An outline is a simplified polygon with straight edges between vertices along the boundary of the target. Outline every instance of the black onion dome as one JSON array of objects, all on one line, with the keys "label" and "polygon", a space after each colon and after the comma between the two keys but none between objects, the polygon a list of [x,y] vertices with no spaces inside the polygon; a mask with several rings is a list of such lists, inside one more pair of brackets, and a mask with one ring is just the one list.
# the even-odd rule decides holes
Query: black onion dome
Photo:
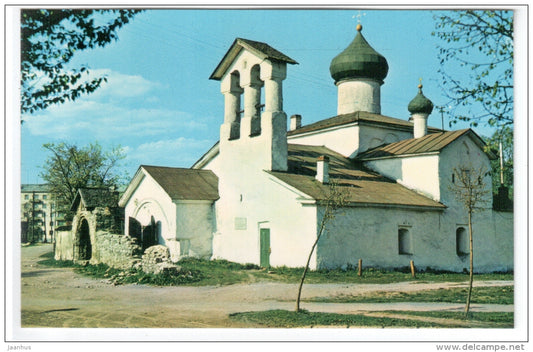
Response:
[{"label": "black onion dome", "polygon": [[358,25],[357,29],[358,31],[357,35],[347,48],[333,59],[330,65],[330,73],[335,82],[351,78],[368,78],[381,81],[387,76],[388,70],[388,64],[385,58],[370,46],[361,33],[362,26]]},{"label": "black onion dome", "polygon": [[408,109],[411,114],[422,113],[431,114],[432,111],[434,106],[432,102],[422,94],[422,86],[421,84],[418,86],[419,90],[418,94],[411,101],[408,106]]}]

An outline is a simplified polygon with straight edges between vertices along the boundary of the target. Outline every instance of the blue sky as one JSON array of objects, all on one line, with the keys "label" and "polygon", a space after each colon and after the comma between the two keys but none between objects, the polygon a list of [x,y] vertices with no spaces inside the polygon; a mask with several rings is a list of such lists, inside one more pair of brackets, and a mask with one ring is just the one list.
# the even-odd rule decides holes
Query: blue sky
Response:
[{"label": "blue sky", "polygon": [[[297,61],[299,65],[290,65],[283,85],[284,109],[287,115],[301,114],[305,124],[336,115],[337,90],[329,73],[329,64],[355,37],[358,14],[363,27],[363,34],[374,49],[386,57],[390,70],[381,91],[382,114],[403,119],[410,117],[406,106],[416,94],[419,78],[423,78],[424,94],[438,106],[447,102],[439,87],[437,48],[438,39],[432,36],[435,12],[424,10],[232,10],[156,10],[144,11],[118,32],[119,40],[103,48],[78,53],[71,64],[87,64],[94,73],[107,75],[108,83],[96,92],[71,103],[55,106],[22,118],[26,121],[21,128],[21,183],[41,183],[40,174],[48,154],[41,148],[44,143],[65,141],[81,145],[97,141],[106,148],[121,145],[127,156],[122,167],[131,177],[140,164],[181,167],[189,167],[218,140],[219,127],[223,119],[223,99],[218,81],[209,80],[210,75],[236,37],[265,42]],[[441,116],[435,109],[429,119],[429,125],[441,127]],[[480,134],[489,134],[487,129],[479,129]]]}]

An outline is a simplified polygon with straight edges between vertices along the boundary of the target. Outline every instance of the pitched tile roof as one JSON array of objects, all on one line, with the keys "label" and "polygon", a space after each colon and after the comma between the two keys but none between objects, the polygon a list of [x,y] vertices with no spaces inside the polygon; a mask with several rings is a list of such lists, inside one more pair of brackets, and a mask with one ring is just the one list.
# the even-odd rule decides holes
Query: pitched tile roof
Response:
[{"label": "pitched tile roof", "polygon": [[76,210],[81,200],[86,208],[105,207],[117,207],[118,203],[119,196],[118,192],[112,191],[108,188],[80,188],[71,206],[71,210]]},{"label": "pitched tile roof", "polygon": [[[413,127],[413,123],[406,120],[399,119],[377,114],[361,111],[339,115],[333,117],[318,121],[309,125],[305,125],[295,130],[288,132],[288,136],[325,129],[327,128],[339,126],[356,122],[363,123],[367,123],[377,125],[391,125],[408,130],[412,131]],[[442,130],[430,127],[429,126],[428,131],[433,132],[441,131]]]},{"label": "pitched tile roof", "polygon": [[276,61],[280,61],[292,64],[298,64],[296,61],[265,43],[241,38],[236,38],[224,56],[211,75],[209,79],[219,80],[223,77],[229,67],[243,48],[248,50],[262,58]]},{"label": "pitched tile roof", "polygon": [[268,171],[270,174],[316,200],[325,200],[328,194],[329,187],[315,179],[316,169],[316,159],[323,154],[330,158],[329,171],[330,179],[335,179],[343,191],[348,195],[347,200],[352,203],[366,205],[393,206],[418,207],[438,209],[445,209],[444,205],[429,198],[419,194],[395,182],[365,168],[360,163],[356,163],[345,157],[323,146],[313,146],[289,144],[289,167],[287,172]]},{"label": "pitched tile roof", "polygon": [[205,170],[167,167],[140,165],[165,191],[173,200],[215,200],[219,198],[218,189],[218,178],[211,170]]},{"label": "pitched tile roof", "polygon": [[[376,147],[357,156],[357,160],[366,160],[378,158],[391,157],[419,154],[425,153],[438,152],[463,135],[471,135],[481,148],[485,145],[481,138],[474,133],[471,129],[462,129],[462,130],[433,133],[427,135],[420,138],[416,138],[404,140],[397,142]],[[489,153],[490,158],[495,157]]]}]

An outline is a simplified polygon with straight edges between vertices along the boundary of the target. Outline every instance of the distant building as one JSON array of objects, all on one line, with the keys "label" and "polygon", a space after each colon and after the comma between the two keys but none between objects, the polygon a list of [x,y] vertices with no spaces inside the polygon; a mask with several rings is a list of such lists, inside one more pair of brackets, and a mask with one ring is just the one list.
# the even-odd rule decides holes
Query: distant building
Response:
[{"label": "distant building", "polygon": [[54,233],[56,228],[66,225],[63,216],[57,209],[54,194],[51,192],[48,184],[21,184],[21,240],[23,243],[30,242],[52,242]]}]

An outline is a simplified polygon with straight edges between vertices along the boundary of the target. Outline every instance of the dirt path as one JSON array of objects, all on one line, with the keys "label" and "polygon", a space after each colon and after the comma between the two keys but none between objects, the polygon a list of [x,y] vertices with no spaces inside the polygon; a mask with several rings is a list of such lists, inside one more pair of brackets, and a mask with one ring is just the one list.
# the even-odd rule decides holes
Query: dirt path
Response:
[{"label": "dirt path", "polygon": [[[293,309],[297,285],[280,283],[258,283],[243,285],[191,287],[156,287],[140,285],[113,286],[105,280],[95,280],[75,274],[71,268],[50,268],[38,265],[39,256],[52,250],[50,245],[36,246],[22,248],[21,317],[22,327],[146,327],[168,328],[175,327],[214,327],[223,328],[256,327],[233,321],[228,318],[229,313],[274,309]],[[404,292],[438,288],[455,287],[463,285],[455,283],[409,283],[381,284],[328,284],[304,285],[303,298],[345,295],[352,295],[361,292],[404,290]],[[335,312],[344,313],[375,312],[387,310],[462,310],[463,304],[427,303],[358,304],[316,303],[303,302],[302,307],[310,311]],[[472,305],[472,311],[513,311],[513,306],[505,305]],[[477,285],[513,285],[508,281],[480,282]]]}]

